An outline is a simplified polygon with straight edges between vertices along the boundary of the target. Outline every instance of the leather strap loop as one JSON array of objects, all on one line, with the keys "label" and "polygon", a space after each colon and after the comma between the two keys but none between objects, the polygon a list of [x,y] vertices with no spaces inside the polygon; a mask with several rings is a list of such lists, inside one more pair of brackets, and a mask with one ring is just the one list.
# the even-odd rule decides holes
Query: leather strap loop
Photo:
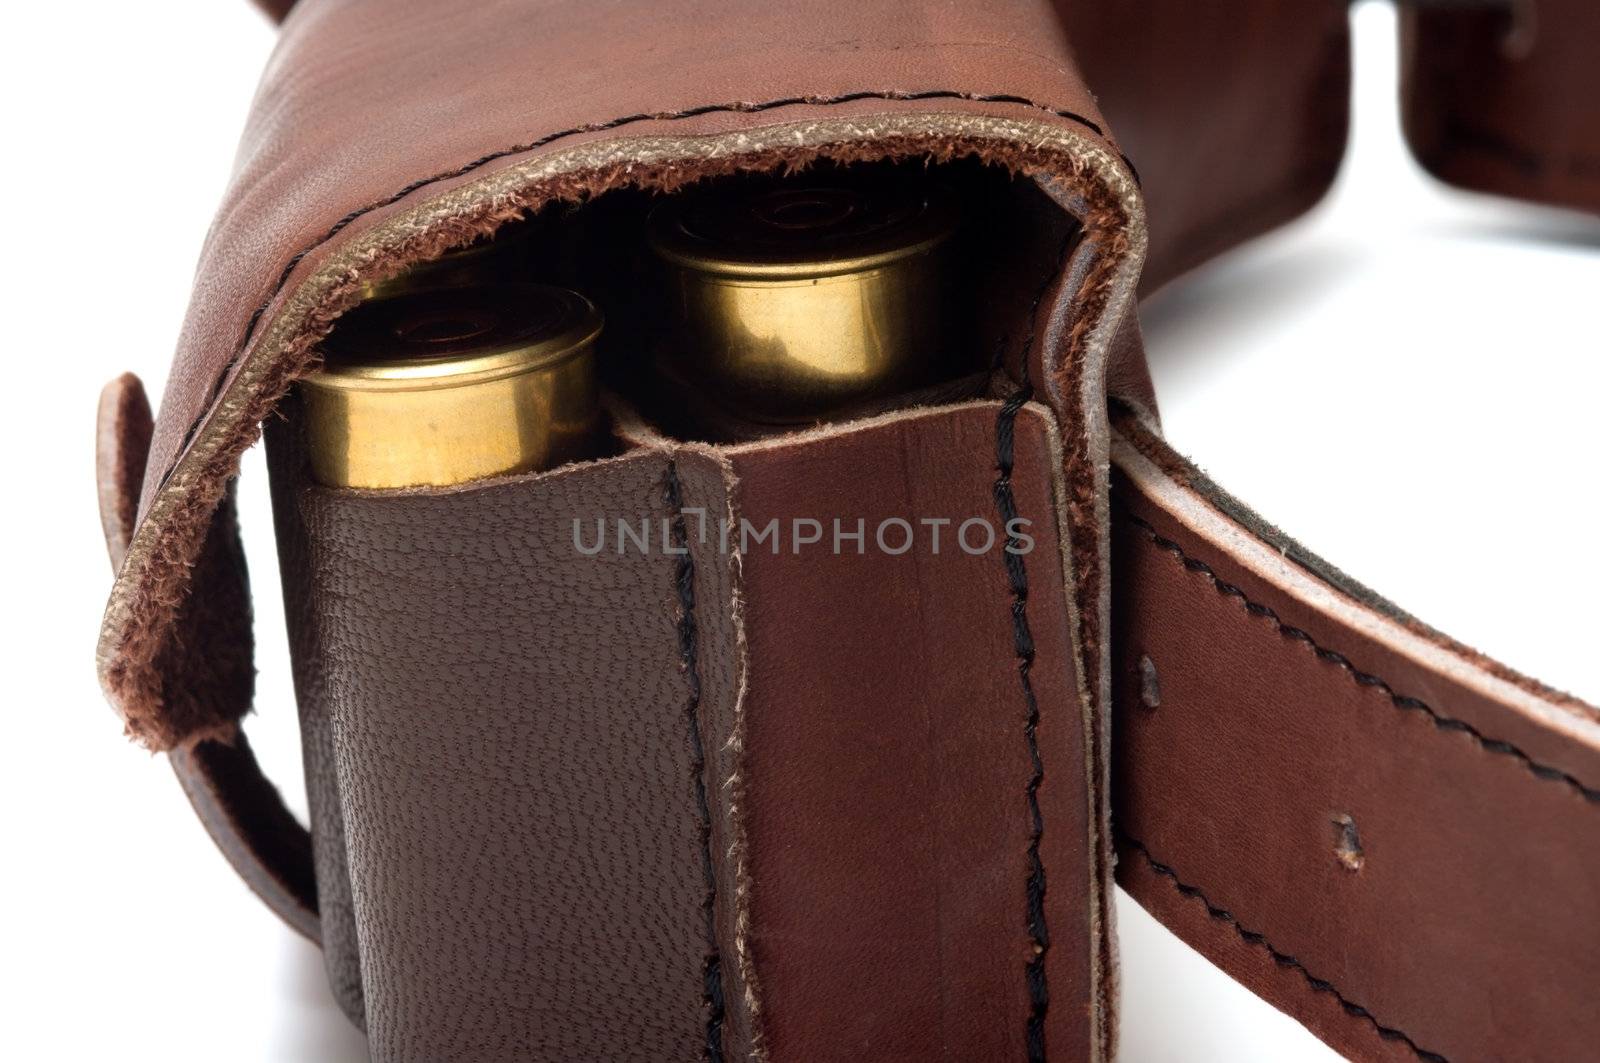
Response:
[{"label": "leather strap loop", "polygon": [[[296,820],[262,770],[241,730],[225,739],[204,739],[170,753],[171,766],[203,825],[236,871],[267,905],[299,933],[314,941],[319,939],[318,911],[309,832]],[[152,426],[151,408],[139,378],[129,372],[108,383],[102,392],[97,415],[96,450],[97,485],[102,526],[113,569],[120,567],[132,535]],[[231,493],[223,502],[223,525],[233,525]]]},{"label": "leather strap loop", "polygon": [[175,750],[169,755],[173,770],[207,832],[248,886],[291,928],[313,942],[320,942],[320,927],[310,834],[289,811],[275,786],[267,779],[241,730],[231,743],[205,740],[188,750]]}]

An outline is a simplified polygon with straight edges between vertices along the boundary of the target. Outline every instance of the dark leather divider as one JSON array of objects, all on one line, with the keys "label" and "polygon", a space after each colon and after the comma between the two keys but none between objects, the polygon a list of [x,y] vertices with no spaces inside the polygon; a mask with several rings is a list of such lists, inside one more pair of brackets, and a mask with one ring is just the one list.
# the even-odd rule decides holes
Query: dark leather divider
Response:
[{"label": "dark leather divider", "polygon": [[[911,413],[800,444],[736,448],[729,455],[740,515],[756,526],[799,515],[866,531],[865,550],[750,551],[742,560],[748,671],[744,746],[753,946],[771,1046],[777,1059],[1024,1059],[1094,1059],[1105,1047],[1095,941],[1105,927],[1094,866],[1103,855],[1090,809],[1088,705],[1081,691],[1058,517],[1061,461],[1049,413],[1031,405],[1016,414],[1007,487],[1034,543],[1008,571],[998,486],[997,428],[1007,419],[1002,403],[981,402],[937,412]],[[896,519],[914,524],[915,546],[887,556],[904,538]],[[922,518],[947,519],[937,549]]]},{"label": "dark leather divider", "polygon": [[624,1045],[643,1058],[698,1058],[708,1022],[701,968],[714,948],[699,917],[706,890],[688,712],[691,688],[679,644],[673,559],[658,552],[584,557],[573,548],[573,521],[603,515],[659,525],[667,515],[664,458],[644,453],[540,478],[506,480],[464,489],[387,495],[310,489],[300,499],[309,537],[314,621],[319,628],[371,1046],[376,1060],[605,1058]]},{"label": "dark leather divider", "polygon": [[[310,609],[290,621],[314,626],[324,687],[368,1029],[375,1059],[640,1058],[1014,1058],[1046,1045],[1057,1058],[1100,1058],[1108,1051],[1099,940],[1105,929],[1097,869],[1106,852],[1090,807],[1087,703],[1081,696],[1059,522],[1061,458],[1052,420],[1042,408],[985,401],[920,410],[735,448],[664,444],[591,464],[453,489],[387,493],[300,488]],[[1001,500],[1026,521],[1031,550],[1007,556]],[[741,523],[778,534],[737,554]],[[821,541],[796,544],[795,520],[820,522]],[[866,537],[835,550],[833,521]],[[947,519],[936,550],[924,518]]]}]

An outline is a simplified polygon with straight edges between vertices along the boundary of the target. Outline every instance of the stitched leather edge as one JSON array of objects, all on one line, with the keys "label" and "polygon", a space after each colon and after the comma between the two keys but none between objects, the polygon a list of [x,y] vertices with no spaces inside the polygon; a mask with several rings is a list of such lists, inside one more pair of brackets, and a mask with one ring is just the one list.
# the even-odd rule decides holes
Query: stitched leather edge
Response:
[{"label": "stitched leather edge", "polygon": [[1272,608],[1252,600],[1237,586],[1221,578],[1209,564],[1188,554],[1180,544],[1161,535],[1154,526],[1135,514],[1125,513],[1126,520],[1152,543],[1178,560],[1186,570],[1207,580],[1221,595],[1238,599],[1250,615],[1268,620],[1284,638],[1303,644],[1319,658],[1342,669],[1357,685],[1377,689],[1388,697],[1396,709],[1403,711],[1419,711],[1432,721],[1437,731],[1466,733],[1486,753],[1508,756],[1521,763],[1539,780],[1560,783],[1575,791],[1592,804],[1600,805],[1600,790],[1588,786],[1569,773],[1535,760],[1521,749],[1508,742],[1487,737],[1473,725],[1442,713],[1416,697],[1400,694],[1387,680],[1360,669],[1342,654],[1324,647],[1308,632],[1284,622]]},{"label": "stitched leather edge", "polygon": [[703,969],[703,1005],[706,1012],[705,1051],[710,1060],[723,1059],[723,1026],[725,1011],[716,919],[716,876],[711,847],[711,815],[705,778],[707,765],[705,740],[700,720],[701,682],[698,666],[694,556],[689,546],[681,486],[676,460],[668,457],[664,480],[664,500],[671,514],[671,536],[673,551],[679,553],[673,576],[678,607],[676,621],[682,670],[688,689],[685,712],[696,810],[705,895],[702,907],[707,953]]},{"label": "stitched leather edge", "polygon": [[[125,699],[145,698],[151,677],[127,669],[143,669],[149,641],[163,637],[180,588],[156,580],[180,581],[186,558],[198,549],[200,519],[213,505],[220,484],[237,473],[238,456],[282,394],[305,368],[311,344],[354,297],[360,282],[471,238],[555,195],[608,166],[628,161],[627,175],[610,183],[640,183],[651,169],[714,158],[730,169],[759,166],[761,158],[783,152],[808,157],[928,153],[941,140],[949,154],[990,152],[1030,159],[1042,175],[1050,175],[1080,204],[1079,192],[1093,192],[1110,266],[1108,294],[1091,293],[1071,339],[1102,349],[1110,337],[1102,323],[1116,319],[1127,301],[1145,249],[1146,236],[1136,188],[1115,151],[1070,128],[1045,125],[1028,119],[956,110],[863,113],[833,120],[816,118],[756,127],[738,135],[739,151],[707,154],[728,135],[656,136],[595,141],[531,158],[425,201],[355,237],[298,284],[270,319],[271,327],[249,345],[200,432],[151,499],[111,592],[97,653],[102,682],[114,707],[129,721]],[[156,748],[184,743],[186,736],[143,731],[130,722],[130,733]]]},{"label": "stitched leather edge", "polygon": [[[692,579],[703,586],[695,595],[721,596],[733,637],[733,686],[723,691],[722,715],[709,717],[703,699],[696,717],[701,734],[706,737],[707,797],[717,799],[710,804],[713,873],[719,876],[711,907],[717,939],[730,963],[723,966],[725,1005],[722,1036],[725,1052],[742,1053],[752,1063],[765,1063],[767,1056],[763,1018],[763,998],[752,952],[750,911],[753,882],[749,867],[744,766],[748,658],[742,556],[736,551],[693,557]],[[634,445],[669,453],[672,468],[680,470],[680,488],[696,501],[703,522],[719,511],[727,527],[737,527],[737,478],[725,450],[702,443],[682,443],[659,435],[636,420],[631,408],[613,408],[614,428],[621,436],[624,423],[641,433]],[[694,551],[685,515],[683,549]],[[680,514],[697,511],[679,506]],[[681,471],[690,473],[686,483]]]},{"label": "stitched leather edge", "polygon": [[[159,478],[162,489],[183,457],[199,428],[203,424],[253,337],[258,324],[302,260],[362,216],[395,203],[432,184],[461,177],[492,162],[545,147],[561,139],[587,133],[608,131],[647,121],[671,121],[725,112],[758,113],[787,106],[829,106],[869,100],[898,101],[960,100],[982,103],[1003,103],[1026,107],[1080,124],[1098,136],[1107,136],[1102,126],[1073,111],[1053,107],[1017,95],[964,93],[954,90],[926,90],[903,93],[865,90],[826,97],[793,96],[752,103],[725,103],[704,105],[670,112],[632,114],[603,122],[576,126],[486,154],[460,166],[413,181],[392,194],[346,213],[321,236],[290,256],[270,294],[253,310],[234,352],[217,377],[200,413],[185,431],[172,462]],[[1124,154],[1117,155],[1138,183],[1137,172]]]},{"label": "stitched leather edge", "polygon": [[[1417,641],[1416,648],[1401,651],[1432,669],[1449,671],[1452,664],[1461,672],[1455,678],[1477,688],[1488,700],[1506,703],[1526,698],[1527,704],[1553,711],[1572,715],[1571,724],[1600,724],[1600,708],[1540,682],[1426,624],[1312,552],[1269,523],[1175,451],[1164,440],[1151,414],[1114,397],[1111,402],[1118,443],[1198,503],[1286,562],[1304,577],[1345,599],[1380,625],[1392,624],[1399,630],[1392,635],[1367,630],[1367,636],[1389,643],[1396,637]],[[1423,662],[1416,652],[1439,655],[1440,661]]]},{"label": "stitched leather edge", "polygon": [[[1029,591],[1026,566],[1021,554],[1006,551],[1004,561],[1012,594],[1010,609],[1019,683],[1027,710],[1023,733],[1032,771],[1024,788],[1030,823],[1027,852],[1029,872],[1026,884],[1026,920],[1035,951],[1025,967],[1030,1003],[1026,1035],[1029,1060],[1041,1062],[1047,1058],[1044,1024],[1050,1001],[1045,960],[1051,945],[1045,908],[1046,878],[1040,852],[1045,826],[1038,793],[1046,774],[1036,733],[1040,720],[1039,702],[1030,677],[1036,650],[1026,611]],[[1017,413],[1033,394],[1024,369],[1024,382],[1002,406],[996,418],[997,478],[992,491],[1004,525],[1009,528],[1018,515],[1011,479],[1014,467],[1014,424]],[[1016,544],[1015,537],[1008,535],[1008,547]]]},{"label": "stitched leather edge", "polygon": [[[1045,962],[1050,943],[1045,907],[1046,879],[1040,852],[1045,826],[1037,793],[1044,780],[1044,767],[1037,736],[1041,708],[1029,677],[1036,652],[1026,612],[1029,589],[1024,556],[1007,549],[1004,559],[1012,595],[1011,612],[1019,681],[1027,710],[1024,736],[1032,771],[1024,792],[1031,822],[1027,855],[1030,871],[1026,886],[1027,924],[1036,951],[1025,967],[1031,1008],[1026,1032],[1029,1059],[1043,1061],[1046,1057],[1044,1022],[1050,1004]],[[1061,275],[1079,236],[1075,227],[1065,236],[1057,256],[1054,272],[1041,283],[1028,310],[1029,332],[1020,349],[1020,383],[999,409],[996,420],[996,478],[993,488],[994,501],[1006,528],[1019,516],[1011,483],[1014,466],[1014,431],[1016,416],[1034,395],[1030,377],[1031,354],[1037,340],[1038,310],[1055,278]],[[1019,545],[1016,538],[1008,535],[1007,547]]]},{"label": "stitched leather edge", "polygon": [[1384,1025],[1366,1008],[1350,1000],[1334,984],[1312,974],[1301,961],[1273,946],[1263,933],[1246,929],[1231,912],[1214,904],[1200,888],[1185,882],[1173,868],[1157,860],[1143,843],[1119,831],[1117,838],[1125,847],[1139,854],[1155,873],[1169,880],[1177,891],[1184,896],[1201,902],[1212,919],[1229,924],[1240,937],[1249,944],[1263,948],[1280,968],[1297,971],[1311,990],[1332,994],[1348,1016],[1367,1022],[1385,1040],[1402,1042],[1425,1063],[1449,1063],[1445,1056],[1422,1048],[1408,1035],[1398,1029]]}]

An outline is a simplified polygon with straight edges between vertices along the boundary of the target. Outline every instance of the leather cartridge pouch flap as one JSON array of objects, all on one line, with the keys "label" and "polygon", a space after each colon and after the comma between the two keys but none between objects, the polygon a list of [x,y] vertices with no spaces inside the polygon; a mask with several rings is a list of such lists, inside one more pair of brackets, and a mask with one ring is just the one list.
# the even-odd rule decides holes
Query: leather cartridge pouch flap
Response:
[{"label": "leather cartridge pouch flap", "polygon": [[[462,2],[440,35],[438,5],[301,4],[290,14],[241,149],[239,170],[202,256],[200,279],[154,428],[134,417],[136,384],[109,392],[102,438],[109,532],[121,559],[98,650],[101,681],[134,737],[172,759],[206,825],[253,887],[295,926],[324,942],[336,995],[369,1029],[376,1058],[500,1057],[512,1045],[553,1058],[593,1057],[623,1043],[676,1056],[711,1050],[832,1059],[878,1049],[912,1056],[1105,1058],[1113,1043],[1106,769],[1107,359],[1137,339],[1125,324],[1146,244],[1141,198],[1046,5],[1011,1],[974,7],[895,3],[843,6],[823,19],[767,3],[709,17],[695,5],[542,4],[536,19]],[[962,165],[1003,176],[1033,218],[1013,247],[991,248],[982,357],[994,371],[972,397],[718,448],[639,433],[618,456],[531,476],[387,496],[304,484],[289,429],[274,433],[275,489],[314,830],[308,839],[262,776],[238,727],[250,707],[249,598],[229,486],[243,452],[317,359],[319,341],[369,285],[553,204],[590,204],[613,193],[666,194],[706,179],[821,163]],[[782,548],[722,549],[718,518],[782,527]],[[824,543],[792,552],[795,519],[822,521]],[[974,552],[956,538],[971,517],[999,536]],[[615,550],[619,521],[655,548]],[[1028,551],[1009,551],[1015,517],[1027,520]],[[867,538],[833,550],[834,520]],[[921,518],[950,518],[937,552]],[[605,550],[586,555],[598,522],[611,522]],[[413,44],[429,39],[425,78]]]}]

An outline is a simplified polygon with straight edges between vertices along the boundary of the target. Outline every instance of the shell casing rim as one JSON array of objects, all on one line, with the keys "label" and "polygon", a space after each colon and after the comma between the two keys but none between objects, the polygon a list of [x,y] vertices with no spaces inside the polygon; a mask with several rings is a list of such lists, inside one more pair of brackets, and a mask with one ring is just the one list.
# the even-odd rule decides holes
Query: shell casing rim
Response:
[{"label": "shell casing rim", "polygon": [[[604,332],[604,320],[596,306],[582,294],[569,289],[532,285],[561,293],[574,311],[574,320],[555,334],[531,341],[524,339],[504,340],[475,349],[467,345],[462,354],[423,358],[381,358],[325,362],[300,381],[305,386],[326,391],[380,393],[446,389],[480,384],[511,376],[549,370],[584,354]],[[390,297],[396,301],[415,297],[409,293]]]},{"label": "shell casing rim", "polygon": [[801,247],[773,248],[754,247],[736,248],[690,232],[682,225],[686,213],[697,204],[690,197],[667,199],[652,210],[647,222],[647,241],[652,252],[665,264],[708,277],[760,280],[797,280],[854,275],[888,267],[918,255],[933,253],[955,236],[961,218],[952,196],[941,185],[933,184],[923,189],[925,208],[899,228],[879,230],[856,239],[873,250],[847,249],[835,255],[804,251]]},{"label": "shell casing rim", "polygon": [[869,254],[810,262],[756,262],[719,257],[713,254],[699,254],[669,246],[651,237],[651,248],[663,262],[711,279],[782,282],[854,276],[881,270],[918,255],[932,253],[954,236],[954,228],[931,234],[915,242]]}]

